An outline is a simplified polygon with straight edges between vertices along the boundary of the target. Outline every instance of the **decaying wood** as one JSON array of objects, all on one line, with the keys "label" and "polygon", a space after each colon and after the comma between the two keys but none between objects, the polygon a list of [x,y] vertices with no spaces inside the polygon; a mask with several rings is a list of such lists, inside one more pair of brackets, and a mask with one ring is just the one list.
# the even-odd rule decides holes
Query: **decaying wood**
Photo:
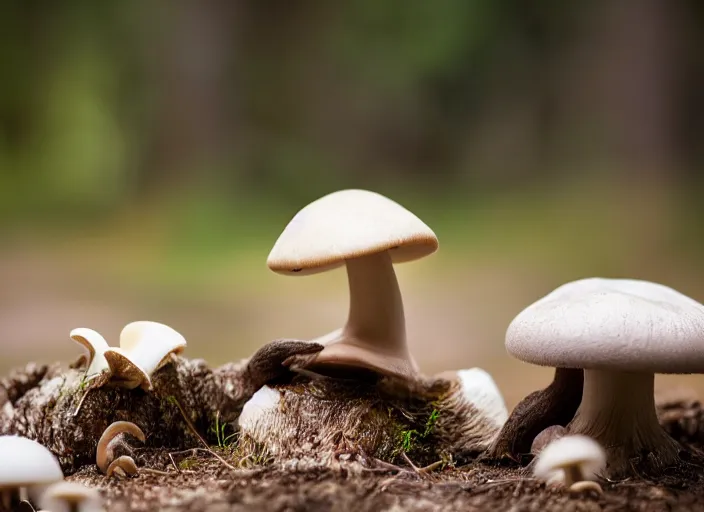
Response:
[{"label": "decaying wood", "polygon": [[287,371],[280,363],[293,354],[320,351],[320,345],[292,340],[278,340],[260,349],[249,361],[227,364],[216,369],[209,368],[205,361],[177,357],[153,376],[153,391],[104,387],[93,390],[87,395],[78,415],[73,414],[86,386],[82,369],[63,369],[59,364],[45,365],[29,364],[23,369],[15,371],[0,382],[0,434],[16,434],[37,440],[56,454],[65,472],[70,473],[85,465],[94,463],[97,443],[104,430],[115,421],[132,421],[146,433],[146,446],[182,449],[197,446],[197,440],[187,426],[175,401],[182,406],[197,429],[214,441],[212,430],[216,416],[223,425],[236,420],[243,405],[259,387]]}]

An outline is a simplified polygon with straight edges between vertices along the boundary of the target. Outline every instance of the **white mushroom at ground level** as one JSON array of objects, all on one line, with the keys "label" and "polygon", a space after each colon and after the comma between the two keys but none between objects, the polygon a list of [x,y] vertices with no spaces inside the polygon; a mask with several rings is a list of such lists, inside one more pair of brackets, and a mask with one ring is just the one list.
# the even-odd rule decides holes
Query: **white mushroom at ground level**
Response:
[{"label": "white mushroom at ground level", "polygon": [[470,369],[460,370],[456,373],[461,383],[463,395],[466,400],[473,405],[486,417],[496,422],[497,426],[501,427],[506,421],[508,417],[508,411],[506,407],[504,399],[492,376],[487,372],[480,368],[476,367]]},{"label": "white mushroom at ground level", "polygon": [[20,488],[31,488],[63,480],[63,473],[56,457],[46,448],[38,442],[19,436],[6,435],[0,437],[0,504],[6,508],[10,507],[13,500],[17,498]]},{"label": "white mushroom at ground level", "polygon": [[239,427],[242,432],[247,434],[257,441],[261,442],[265,442],[266,431],[272,427],[271,422],[275,416],[274,414],[278,409],[281,402],[281,392],[268,386],[264,386],[252,395],[252,396],[245,404],[237,421]]},{"label": "white mushroom at ground level", "polygon": [[559,481],[568,487],[577,482],[595,479],[606,466],[606,453],[599,443],[586,436],[576,435],[568,435],[555,440],[550,443],[541,451],[536,460],[533,470],[534,475],[540,479],[553,482]]},{"label": "white mushroom at ground level", "polygon": [[78,483],[64,481],[49,486],[42,494],[38,500],[38,504],[42,509],[49,510],[53,512],[101,512],[104,510],[103,505],[103,500],[100,494],[97,490],[87,487]]}]

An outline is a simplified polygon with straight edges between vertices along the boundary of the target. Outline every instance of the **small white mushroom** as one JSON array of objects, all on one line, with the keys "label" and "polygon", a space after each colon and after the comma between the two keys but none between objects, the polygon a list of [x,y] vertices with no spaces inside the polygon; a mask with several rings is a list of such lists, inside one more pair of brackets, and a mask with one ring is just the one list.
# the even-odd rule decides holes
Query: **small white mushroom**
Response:
[{"label": "small white mushroom", "polygon": [[68,482],[64,481],[52,485],[47,488],[38,500],[38,504],[42,509],[49,510],[53,512],[104,512],[103,502],[100,493],[96,490],[74,482]]},{"label": "small white mushroom", "polygon": [[503,396],[491,375],[481,368],[476,367],[457,371],[457,375],[461,383],[463,396],[467,401],[475,406],[482,414],[496,423],[499,428],[505,423],[508,417],[508,413]]},{"label": "small white mushroom", "polygon": [[63,480],[63,474],[57,458],[46,448],[38,442],[19,436],[0,436],[0,506],[10,509],[13,500],[16,501],[20,493],[20,488],[31,488],[48,484]]},{"label": "small white mushroom", "polygon": [[272,427],[270,422],[275,416],[274,414],[278,409],[281,402],[281,392],[268,386],[264,386],[252,395],[252,396],[245,404],[237,421],[241,432],[246,433],[259,442],[264,442],[267,429]]},{"label": "small white mushroom", "polygon": [[147,321],[137,321],[126,325],[120,334],[120,347],[109,347],[102,336],[95,331],[85,328],[74,329],[70,334],[73,339],[87,348],[90,357],[87,375],[93,378],[105,372],[102,377],[92,382],[92,387],[98,387],[104,384],[130,389],[141,387],[146,390],[151,389],[151,375],[167,363],[172,355],[181,353],[185,348],[187,343],[184,337],[171,327],[157,322]]},{"label": "small white mushroom", "polygon": [[576,483],[595,479],[600,472],[606,467],[606,455],[604,449],[594,440],[586,436],[578,435],[567,435],[555,440],[550,443],[541,451],[536,460],[533,472],[536,477],[553,483],[560,482],[569,487]]},{"label": "small white mushroom", "polygon": [[104,337],[94,330],[87,328],[75,328],[70,333],[70,338],[83,346],[88,351],[88,356],[86,376],[90,378],[95,376],[108,369],[108,364],[103,354],[110,347]]},{"label": "small white mushroom", "polygon": [[186,340],[182,335],[172,328],[160,323],[148,321],[137,321],[126,325],[121,332],[119,349],[108,349],[104,354],[114,375],[120,377],[122,387],[131,388],[139,386],[147,390],[151,388],[150,376],[157,370],[167,363],[171,354],[177,354],[182,352],[186,346]]},{"label": "small white mushroom", "polygon": [[107,474],[110,466],[115,459],[114,449],[123,443],[119,436],[126,433],[130,434],[142,442],[145,442],[145,436],[142,430],[136,424],[126,421],[118,421],[111,424],[103,433],[98,443],[96,453],[96,463],[98,467],[102,472]]}]

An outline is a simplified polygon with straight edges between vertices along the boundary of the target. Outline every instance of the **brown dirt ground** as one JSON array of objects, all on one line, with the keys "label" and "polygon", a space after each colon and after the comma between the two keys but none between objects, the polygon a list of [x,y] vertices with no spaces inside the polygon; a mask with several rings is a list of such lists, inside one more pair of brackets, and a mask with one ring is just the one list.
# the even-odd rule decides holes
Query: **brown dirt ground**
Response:
[{"label": "brown dirt ground", "polygon": [[[704,510],[704,475],[699,467],[686,465],[656,481],[628,481],[604,483],[604,495],[571,496],[566,490],[551,488],[529,477],[525,469],[490,466],[480,463],[458,468],[449,467],[429,474],[420,475],[408,469],[362,469],[358,463],[343,463],[334,469],[309,468],[303,469],[269,467],[231,471],[206,453],[188,459],[187,469],[177,470],[170,465],[171,476],[144,474],[130,480],[109,480],[94,467],[84,468],[69,479],[102,489],[110,512],[163,510],[168,512],[203,511],[352,511],[463,511],[484,510],[507,511],[667,511]],[[167,452],[142,452],[140,459],[152,461],[152,466],[167,470]]]}]

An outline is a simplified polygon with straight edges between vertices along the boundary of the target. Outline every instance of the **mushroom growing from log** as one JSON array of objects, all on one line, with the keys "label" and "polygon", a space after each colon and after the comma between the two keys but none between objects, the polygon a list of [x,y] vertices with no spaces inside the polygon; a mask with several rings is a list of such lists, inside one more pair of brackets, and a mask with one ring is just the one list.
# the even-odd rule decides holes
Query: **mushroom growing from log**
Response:
[{"label": "mushroom growing from log", "polygon": [[181,354],[187,344],[185,338],[171,327],[157,322],[147,321],[136,321],[126,325],[120,335],[120,346],[111,348],[100,334],[90,329],[78,328],[71,331],[71,338],[85,347],[89,351],[88,367],[85,375],[90,379],[94,379],[89,387],[94,388],[107,384],[128,389],[140,387],[146,390],[151,389],[151,375],[168,362],[171,354]]},{"label": "mushroom growing from log", "polygon": [[324,375],[339,376],[378,374],[410,380],[418,376],[418,368],[408,349],[403,303],[393,265],[422,258],[438,250],[438,240],[432,230],[415,215],[397,203],[379,194],[363,190],[343,190],[326,195],[301,209],[285,228],[270,253],[267,262],[271,270],[286,275],[307,275],[323,272],[345,265],[349,283],[350,301],[348,318],[345,327],[313,341],[326,345],[324,350],[311,357],[294,360],[295,365]]},{"label": "mushroom growing from log", "polygon": [[665,432],[658,422],[654,401],[654,373],[701,373],[704,369],[704,305],[666,286],[640,280],[591,278],[565,284],[528,307],[513,320],[506,333],[506,349],[514,356],[524,361],[540,365],[585,370],[581,402],[567,429],[570,434],[582,434],[593,438],[605,448],[607,455],[606,475],[613,478],[633,474],[632,459],[640,459],[640,471],[657,474],[665,467],[676,464],[681,446]]}]

